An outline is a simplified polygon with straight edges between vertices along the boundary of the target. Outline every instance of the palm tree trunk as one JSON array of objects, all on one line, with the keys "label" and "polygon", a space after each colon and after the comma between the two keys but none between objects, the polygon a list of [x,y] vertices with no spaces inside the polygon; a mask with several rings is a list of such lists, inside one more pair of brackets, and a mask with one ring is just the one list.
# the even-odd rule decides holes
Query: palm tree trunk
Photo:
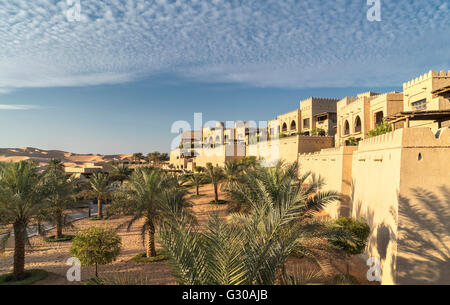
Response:
[{"label": "palm tree trunk", "polygon": [[95,262],[95,277],[98,278],[98,264],[99,263]]},{"label": "palm tree trunk", "polygon": [[63,214],[62,216],[61,214],[57,216],[56,225],[56,237],[57,239],[62,237],[62,230],[63,224],[62,226],[63,220]]},{"label": "palm tree trunk", "polygon": [[154,257],[156,256],[155,241],[155,228],[153,222],[153,220],[149,219],[148,220],[148,230],[147,232],[148,236],[148,240],[146,252],[146,256],[149,257]]},{"label": "palm tree trunk", "polygon": [[14,264],[13,279],[16,281],[23,280],[25,277],[25,267],[24,269],[25,261],[25,249],[26,229],[26,225],[19,221],[14,223],[13,227],[14,231],[15,246],[14,251]]},{"label": "palm tree trunk", "polygon": [[218,201],[218,186],[215,182],[214,186],[215,200],[217,203]]},{"label": "palm tree trunk", "polygon": [[199,186],[197,183],[196,188],[196,194],[198,197],[199,193]]},{"label": "palm tree trunk", "polygon": [[97,214],[98,218],[102,218],[103,214],[102,213],[102,199],[100,198],[98,198],[98,212]]}]

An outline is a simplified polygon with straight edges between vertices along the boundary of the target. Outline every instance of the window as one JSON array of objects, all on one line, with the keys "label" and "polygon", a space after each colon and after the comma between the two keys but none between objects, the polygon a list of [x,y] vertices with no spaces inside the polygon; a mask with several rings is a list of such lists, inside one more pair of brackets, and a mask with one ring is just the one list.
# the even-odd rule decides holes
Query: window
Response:
[{"label": "window", "polygon": [[375,115],[375,125],[381,125],[383,123],[383,119],[384,115],[383,116],[383,111],[379,111],[381,112],[376,112]]},{"label": "window", "polygon": [[327,115],[323,115],[325,116],[321,116],[317,118],[317,121],[318,123],[322,123],[327,120]]},{"label": "window", "polygon": [[349,122],[346,120],[344,124],[344,135],[349,135],[350,133],[350,129]]},{"label": "window", "polygon": [[310,128],[310,119],[308,118],[306,119],[304,119],[303,122],[303,128]]},{"label": "window", "polygon": [[287,131],[287,124],[285,123],[283,123],[282,127],[282,131],[285,132]]},{"label": "window", "polygon": [[412,103],[411,105],[412,105],[413,110],[425,110],[427,108],[426,103],[426,99],[423,99]]},{"label": "window", "polygon": [[293,120],[291,123],[290,130],[296,130],[296,122]]},{"label": "window", "polygon": [[357,116],[355,122],[355,133],[361,132],[362,128],[361,120],[359,116]]}]

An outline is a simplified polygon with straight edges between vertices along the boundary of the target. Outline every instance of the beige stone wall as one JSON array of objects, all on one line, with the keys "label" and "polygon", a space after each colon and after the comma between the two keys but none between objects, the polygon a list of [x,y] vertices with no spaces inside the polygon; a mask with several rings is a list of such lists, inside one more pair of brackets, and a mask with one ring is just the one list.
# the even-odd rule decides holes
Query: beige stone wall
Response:
[{"label": "beige stone wall", "polygon": [[[450,236],[449,232],[450,214],[447,206],[450,200],[450,128],[442,128],[436,136],[430,128],[407,128],[397,130],[391,133],[361,141],[358,147],[342,147],[334,149],[324,150],[317,154],[305,154],[299,156],[301,171],[310,171],[325,178],[327,184],[326,189],[334,189],[342,192],[348,198],[353,217],[364,217],[371,227],[371,232],[365,256],[379,258],[381,262],[383,284],[416,284],[420,283],[441,284],[449,284]],[[334,205],[325,210],[333,217],[337,217],[340,206]]]},{"label": "beige stone wall", "polygon": [[334,202],[325,208],[325,212],[333,218],[349,215],[349,204],[351,193],[351,186],[352,182],[351,177],[352,173],[351,172],[352,154],[356,147],[341,147],[339,148],[324,149],[317,153],[300,154],[298,159],[300,174],[311,172],[316,177],[321,177],[325,179],[324,191],[337,191],[344,195],[343,202]]},{"label": "beige stone wall", "polygon": [[[305,100],[300,101],[301,119],[301,132],[303,133],[310,132],[316,128],[316,123],[314,118],[317,114],[326,113],[336,113],[337,109],[337,105],[338,99],[322,98],[318,98],[312,97]],[[309,120],[309,126],[305,126],[305,120]]]}]

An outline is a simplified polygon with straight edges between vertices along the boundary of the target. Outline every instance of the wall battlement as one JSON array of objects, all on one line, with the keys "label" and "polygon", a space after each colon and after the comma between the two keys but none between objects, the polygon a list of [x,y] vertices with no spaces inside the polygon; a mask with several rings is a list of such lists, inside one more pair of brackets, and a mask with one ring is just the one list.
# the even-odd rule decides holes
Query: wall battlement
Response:
[{"label": "wall battlement", "polygon": [[429,72],[422,75],[414,79],[403,84],[403,89],[406,89],[414,86],[421,83],[421,82],[426,81],[433,78],[441,78],[450,77],[450,71],[446,72],[442,70],[439,73],[433,70],[430,70]]}]

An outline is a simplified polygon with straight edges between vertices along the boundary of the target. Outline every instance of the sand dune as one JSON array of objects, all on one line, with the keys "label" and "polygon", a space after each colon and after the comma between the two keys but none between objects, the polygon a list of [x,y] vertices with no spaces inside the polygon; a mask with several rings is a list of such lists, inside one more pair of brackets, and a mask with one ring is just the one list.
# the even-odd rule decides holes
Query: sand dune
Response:
[{"label": "sand dune", "polygon": [[0,161],[9,162],[18,162],[24,160],[34,160],[42,164],[47,164],[52,158],[62,161],[67,166],[74,166],[89,162],[90,163],[102,163],[117,160],[129,159],[133,155],[127,154],[108,155],[92,154],[79,154],[57,150],[43,150],[32,147],[25,147],[21,148],[0,148]]}]

